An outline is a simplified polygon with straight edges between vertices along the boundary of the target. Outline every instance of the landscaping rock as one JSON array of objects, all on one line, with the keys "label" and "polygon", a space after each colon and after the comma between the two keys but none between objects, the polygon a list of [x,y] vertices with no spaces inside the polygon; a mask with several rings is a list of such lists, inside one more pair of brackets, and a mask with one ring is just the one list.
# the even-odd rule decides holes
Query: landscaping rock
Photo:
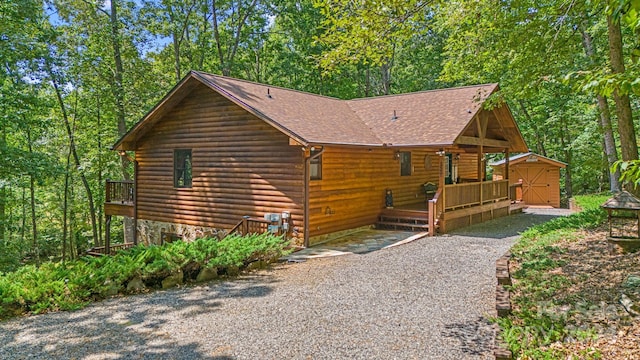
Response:
[{"label": "landscaping rock", "polygon": [[126,291],[132,293],[136,293],[144,291],[146,288],[141,278],[137,276],[136,276],[129,281],[127,285]]},{"label": "landscaping rock", "polygon": [[196,278],[196,282],[205,282],[213,280],[217,278],[218,278],[218,269],[215,267],[211,267],[209,268],[202,268],[198,274]]},{"label": "landscaping rock", "polygon": [[104,284],[107,289],[104,294],[104,295],[108,297],[117,295],[119,292],[120,288],[119,284],[114,283],[110,280],[106,280]]},{"label": "landscaping rock", "polygon": [[183,283],[183,272],[179,269],[177,272],[173,274],[162,280],[162,289],[166,289],[171,288]]},{"label": "landscaping rock", "polygon": [[640,304],[631,299],[630,297],[625,294],[622,294],[620,300],[620,304],[622,304],[627,312],[631,315],[635,316],[639,316],[640,314]]},{"label": "landscaping rock", "polygon": [[634,290],[640,292],[640,275],[633,274],[628,276],[623,285],[623,287]]},{"label": "landscaping rock", "polygon": [[255,261],[248,264],[247,268],[249,271],[263,269],[267,267],[268,263],[265,261],[264,261],[258,260],[260,261]]},{"label": "landscaping rock", "polygon": [[239,275],[240,271],[238,267],[236,266],[228,266],[226,269],[226,275],[229,276],[235,276]]}]

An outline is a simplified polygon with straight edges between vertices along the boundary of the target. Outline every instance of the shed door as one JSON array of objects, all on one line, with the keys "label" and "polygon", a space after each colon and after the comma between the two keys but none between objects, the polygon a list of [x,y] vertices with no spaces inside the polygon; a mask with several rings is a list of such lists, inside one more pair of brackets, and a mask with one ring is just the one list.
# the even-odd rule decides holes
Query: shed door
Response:
[{"label": "shed door", "polygon": [[529,205],[550,205],[550,188],[548,172],[546,166],[530,165],[525,166],[520,166],[512,168],[512,175],[514,180],[522,179],[523,186],[522,187],[524,202]]}]

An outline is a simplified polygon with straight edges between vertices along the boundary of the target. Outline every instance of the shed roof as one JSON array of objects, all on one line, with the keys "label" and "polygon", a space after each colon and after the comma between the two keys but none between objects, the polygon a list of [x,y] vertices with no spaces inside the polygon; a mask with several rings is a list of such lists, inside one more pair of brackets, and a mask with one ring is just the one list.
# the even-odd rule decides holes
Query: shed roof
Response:
[{"label": "shed roof", "polygon": [[[538,163],[540,162],[545,163],[562,168],[564,168],[568,165],[566,163],[543,156],[532,152],[528,152],[521,154],[510,156],[509,159],[510,165],[514,165],[520,163]],[[503,159],[492,163],[488,165],[495,167],[503,166],[505,163],[505,159]]]},{"label": "shed roof", "polygon": [[[203,84],[281,131],[303,145],[314,144],[333,144],[379,146],[441,146],[454,145],[457,139],[468,126],[478,112],[482,111],[483,100],[499,89],[497,84],[488,84],[352,100],[344,100],[268,85],[195,71],[191,71],[146,115],[112,147],[119,150],[134,150],[136,142],[165,114],[189,94],[196,85]],[[526,146],[520,132],[505,131],[504,139],[508,140],[512,151],[522,151]],[[517,126],[508,111],[500,111],[501,122],[511,122],[517,131]]]},{"label": "shed roof", "polygon": [[630,193],[626,191],[621,191],[605,202],[601,207],[609,209],[628,210],[636,210],[640,211],[640,201],[637,197]]}]

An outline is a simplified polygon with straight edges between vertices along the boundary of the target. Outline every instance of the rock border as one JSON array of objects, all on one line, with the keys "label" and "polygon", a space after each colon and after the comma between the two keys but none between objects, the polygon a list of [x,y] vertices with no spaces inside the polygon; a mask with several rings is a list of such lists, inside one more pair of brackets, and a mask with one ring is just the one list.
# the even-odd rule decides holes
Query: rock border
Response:
[{"label": "rock border", "polygon": [[[496,261],[496,276],[497,280],[496,293],[496,309],[498,317],[508,317],[511,313],[510,294],[506,287],[504,287],[512,284],[509,268],[509,264],[511,253],[508,251]],[[507,347],[505,343],[501,340],[499,335],[500,329],[498,328],[495,339],[494,350],[494,355],[496,360],[512,360],[512,352]]]}]

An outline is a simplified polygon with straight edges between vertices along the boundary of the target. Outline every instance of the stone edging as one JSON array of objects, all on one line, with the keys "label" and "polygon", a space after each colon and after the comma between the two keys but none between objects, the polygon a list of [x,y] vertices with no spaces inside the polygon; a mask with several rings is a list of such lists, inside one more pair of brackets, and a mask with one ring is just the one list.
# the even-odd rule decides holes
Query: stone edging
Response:
[{"label": "stone edging", "polygon": [[[509,269],[509,260],[511,256],[511,252],[507,252],[500,258],[496,262],[496,275],[498,283],[496,290],[496,309],[498,317],[507,317],[511,312],[510,293],[505,287],[505,285],[512,285]],[[499,337],[497,333],[494,348],[494,355],[496,360],[508,360],[512,359],[512,353],[507,348],[507,347]]]}]

